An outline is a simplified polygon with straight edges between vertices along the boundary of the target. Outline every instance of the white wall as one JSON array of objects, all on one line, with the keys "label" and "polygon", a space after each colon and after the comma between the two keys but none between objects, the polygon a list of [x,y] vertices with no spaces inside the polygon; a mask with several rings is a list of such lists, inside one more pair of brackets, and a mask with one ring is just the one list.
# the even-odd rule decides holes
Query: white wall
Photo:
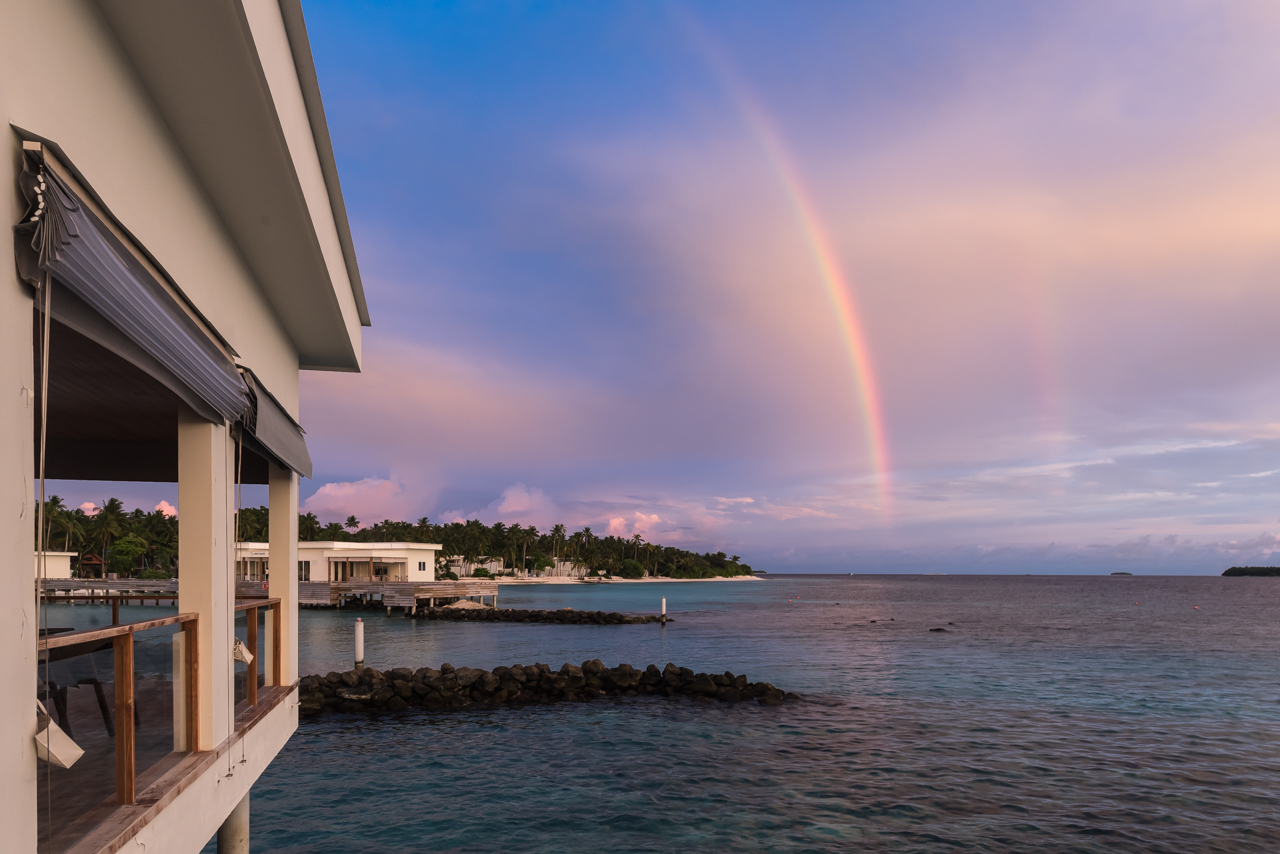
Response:
[{"label": "white wall", "polygon": [[[186,162],[93,4],[72,0],[42,0],[38,3],[6,3],[0,21],[0,83],[4,86],[4,120],[58,143],[112,212],[158,260],[184,292],[296,419],[298,412],[297,358],[274,314],[186,166]],[[6,199],[16,195],[14,180],[7,171]],[[48,61],[50,44],[58,44],[56,63]],[[5,224],[16,222],[20,209]]]}]

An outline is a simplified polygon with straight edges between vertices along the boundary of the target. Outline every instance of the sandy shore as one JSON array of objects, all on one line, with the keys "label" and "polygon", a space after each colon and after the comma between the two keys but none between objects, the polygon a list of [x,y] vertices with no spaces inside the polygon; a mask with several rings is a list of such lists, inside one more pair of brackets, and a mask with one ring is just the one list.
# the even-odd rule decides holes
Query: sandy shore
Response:
[{"label": "sandy shore", "polygon": [[628,579],[617,578],[607,579],[601,578],[585,580],[577,578],[561,577],[539,578],[515,578],[503,577],[496,579],[502,585],[548,584],[611,584],[618,583],[625,584],[703,582],[710,581],[720,582],[737,581],[757,581],[762,579],[755,576],[737,576],[735,577],[721,577],[701,579],[676,579],[661,577],[656,578]]}]

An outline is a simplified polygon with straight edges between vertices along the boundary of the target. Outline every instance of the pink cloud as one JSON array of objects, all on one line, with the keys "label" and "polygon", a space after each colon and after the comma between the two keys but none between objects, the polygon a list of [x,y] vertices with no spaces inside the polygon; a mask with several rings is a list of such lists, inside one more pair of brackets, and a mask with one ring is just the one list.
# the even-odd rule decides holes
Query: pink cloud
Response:
[{"label": "pink cloud", "polygon": [[354,515],[366,525],[379,522],[384,519],[401,520],[411,518],[414,500],[401,483],[384,479],[366,478],[359,481],[326,483],[303,503],[302,512],[314,512],[323,522],[343,521],[350,515]]},{"label": "pink cloud", "polygon": [[162,500],[157,504],[155,505],[154,510],[160,512],[167,517],[173,517],[177,516],[177,509],[166,500]]},{"label": "pink cloud", "polygon": [[79,509],[88,515],[92,516],[97,514],[101,509],[93,502],[87,501],[79,505]]}]

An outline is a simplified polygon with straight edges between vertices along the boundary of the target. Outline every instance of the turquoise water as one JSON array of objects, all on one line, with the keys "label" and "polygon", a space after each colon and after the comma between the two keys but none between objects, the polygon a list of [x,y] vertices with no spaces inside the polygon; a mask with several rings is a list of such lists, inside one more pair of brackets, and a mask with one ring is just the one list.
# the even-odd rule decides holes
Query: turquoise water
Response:
[{"label": "turquoise water", "polygon": [[[562,852],[707,851],[1272,852],[1280,849],[1280,690],[1277,675],[1279,579],[847,576],[716,583],[503,587],[503,605],[655,612],[663,594],[676,621],[667,627],[433,623],[364,612],[368,664],[376,666],[551,664],[588,659],[739,672],[806,694],[806,702],[775,708],[643,699],[367,719],[334,715],[307,722],[253,790],[254,852]],[[309,611],[302,615],[303,673],[350,667],[352,612]]]}]

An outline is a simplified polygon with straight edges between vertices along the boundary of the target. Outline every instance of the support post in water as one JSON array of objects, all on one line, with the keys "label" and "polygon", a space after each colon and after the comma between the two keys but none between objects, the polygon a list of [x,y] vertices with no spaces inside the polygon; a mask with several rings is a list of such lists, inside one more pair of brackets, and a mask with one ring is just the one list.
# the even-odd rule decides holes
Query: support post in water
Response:
[{"label": "support post in water", "polygon": [[666,598],[662,596],[661,603],[661,623],[665,624],[667,620],[666,611]]},{"label": "support post in water", "polygon": [[359,670],[364,668],[364,625],[361,618],[357,618],[355,624],[355,669]]}]

